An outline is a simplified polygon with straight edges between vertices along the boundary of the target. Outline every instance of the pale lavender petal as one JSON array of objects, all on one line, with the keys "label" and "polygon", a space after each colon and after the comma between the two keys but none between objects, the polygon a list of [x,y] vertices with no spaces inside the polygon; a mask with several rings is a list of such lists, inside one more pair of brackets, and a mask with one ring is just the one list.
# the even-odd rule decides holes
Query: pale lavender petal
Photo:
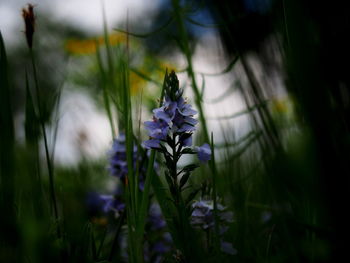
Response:
[{"label": "pale lavender petal", "polygon": [[147,121],[145,122],[144,123],[144,124],[147,130],[152,130],[158,128],[159,128],[159,123],[155,121]]},{"label": "pale lavender petal", "polygon": [[176,131],[180,133],[181,132],[192,132],[196,130],[196,129],[197,128],[192,125],[185,123]]},{"label": "pale lavender petal", "polygon": [[149,136],[155,139],[162,139],[164,138],[163,131],[160,129],[155,129],[149,132]]},{"label": "pale lavender petal", "polygon": [[162,106],[164,107],[158,108],[153,110],[154,116],[159,119],[163,120],[168,123],[170,122],[172,118],[166,113],[164,109],[166,107]]},{"label": "pale lavender petal", "polygon": [[197,151],[199,151],[197,153],[198,157],[201,162],[206,162],[210,160],[211,158],[211,151],[210,147],[206,142],[205,144],[201,145],[203,146],[197,147]]},{"label": "pale lavender petal", "polygon": [[185,122],[194,126],[195,125],[198,123],[198,120],[191,117],[186,117],[184,120]]},{"label": "pale lavender petal", "polygon": [[142,145],[146,148],[149,149],[156,148],[160,148],[160,140],[155,139],[152,139],[144,141]]},{"label": "pale lavender petal", "polygon": [[179,108],[178,109],[181,115],[186,116],[191,116],[197,114],[197,111],[193,110],[190,104],[184,104],[183,107]]}]

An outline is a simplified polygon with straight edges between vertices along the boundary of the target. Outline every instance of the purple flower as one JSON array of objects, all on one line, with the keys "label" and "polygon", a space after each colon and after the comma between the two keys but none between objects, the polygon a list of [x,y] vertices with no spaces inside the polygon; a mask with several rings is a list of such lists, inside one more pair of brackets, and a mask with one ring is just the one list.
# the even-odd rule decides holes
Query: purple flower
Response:
[{"label": "purple flower", "polygon": [[120,198],[120,197],[112,195],[100,195],[100,198],[103,204],[102,209],[104,213],[114,212],[118,214],[124,210],[125,208],[125,204]]},{"label": "purple flower", "polygon": [[[191,224],[204,230],[208,229],[213,228],[214,224],[215,224],[214,211],[214,202],[211,200],[201,200],[193,203],[192,206],[193,210],[191,216]],[[233,216],[232,212],[228,211],[226,211],[226,207],[222,206],[221,204],[217,204],[217,215],[220,222],[225,224],[230,223],[233,221]],[[227,229],[228,228],[222,227],[222,233],[226,231]]]},{"label": "purple flower", "polygon": [[211,158],[211,150],[210,146],[206,143],[199,147],[196,147],[198,158],[202,163],[209,161]]},{"label": "purple flower", "polygon": [[162,107],[153,110],[153,112],[156,119],[162,120],[169,124],[170,124],[174,117],[175,113],[177,109],[177,102],[175,101],[170,101],[172,100],[168,97],[166,97],[165,102],[164,102]]},{"label": "purple flower", "polygon": [[186,102],[185,101],[182,97],[180,97],[177,102],[177,109],[179,113],[183,116],[192,116],[198,113],[196,112],[198,111],[193,110],[191,105]]},{"label": "purple flower", "polygon": [[101,214],[107,214],[111,212],[115,213],[118,216],[120,212],[122,212],[125,208],[125,204],[122,200],[122,189],[119,185],[115,190],[114,194],[108,195],[101,195],[95,192],[90,192],[87,194],[86,203],[88,210],[91,215]]},{"label": "purple flower", "polygon": [[158,203],[152,203],[150,206],[149,211],[147,228],[148,238],[147,246],[145,246],[144,255],[146,261],[151,262],[163,262],[164,258],[164,254],[168,253],[171,250],[173,242],[169,233],[164,231],[166,230],[166,223],[162,215],[160,207]]},{"label": "purple flower", "polygon": [[191,132],[196,130],[195,126],[198,122],[198,120],[194,119],[193,116],[194,115],[198,113],[194,110],[193,110],[191,105],[185,102],[182,97],[180,97],[177,103],[177,108],[173,121],[173,128],[172,126],[173,131],[178,133],[187,132]]},{"label": "purple flower", "polygon": [[192,133],[185,133],[187,134],[182,134],[179,138],[179,140],[182,146],[188,146],[188,147],[192,146]]},{"label": "purple flower", "polygon": [[161,210],[158,204],[154,203],[152,203],[149,210],[149,218],[148,218],[150,225],[151,230],[158,230],[164,228],[166,225],[166,223],[163,217],[162,216]]},{"label": "purple flower", "polygon": [[[121,133],[118,138],[115,139],[113,143],[112,149],[109,154],[110,154],[110,161],[109,170],[111,175],[118,178],[125,184],[126,177],[128,173],[128,167],[126,153],[125,134]],[[145,177],[147,168],[141,154],[139,154],[138,149],[136,145],[134,145],[133,150],[133,164],[134,172],[138,167],[139,179],[139,188],[142,192],[144,188]],[[144,142],[144,146],[147,148],[153,148],[159,147],[159,142],[156,138],[148,141]],[[154,127],[158,127],[165,124],[157,122],[155,125],[152,121],[147,123],[147,128],[148,126],[150,130]],[[157,163],[155,161],[154,166],[155,171],[159,168]]]},{"label": "purple flower", "polygon": [[170,127],[166,120],[162,119],[158,119],[154,116],[153,121],[147,121],[143,123],[148,131],[148,134],[151,139],[144,141],[142,145],[147,149],[156,148],[160,148],[160,144],[161,140],[165,140],[167,136]]},{"label": "purple flower", "polygon": [[[211,200],[201,200],[193,203],[192,205],[193,211],[191,215],[191,224],[196,227],[201,229],[207,231],[214,228],[215,223],[214,208],[214,202]],[[227,224],[233,222],[233,214],[231,211],[227,211],[226,207],[218,203],[217,204],[217,215],[219,227],[219,233],[221,241],[221,251],[228,254],[233,255],[237,254],[237,250],[233,247],[231,243],[222,240],[222,236],[228,229]]]},{"label": "purple flower", "polygon": [[196,202],[192,205],[193,209],[193,211],[191,215],[191,224],[195,226],[197,226],[205,230],[213,227],[214,225],[213,203],[212,201],[205,201],[201,200]]},{"label": "purple flower", "polygon": [[227,242],[223,241],[221,241],[221,251],[228,254],[232,255],[236,255],[237,254],[237,250],[233,247],[232,243]]},{"label": "purple flower", "polygon": [[142,144],[146,149],[161,148],[160,145],[160,140],[158,139],[149,139],[151,140],[147,140],[142,143]]},{"label": "purple flower", "polygon": [[113,143],[112,148],[110,152],[110,164],[109,168],[110,174],[119,178],[122,180],[124,180],[127,173],[126,149],[125,140],[125,136],[122,132],[119,137],[114,140]]},{"label": "purple flower", "polygon": [[154,120],[152,121],[147,121],[144,123],[146,128],[148,131],[148,135],[152,138],[162,140],[160,139],[165,139],[168,133],[169,129],[169,127],[167,123],[163,120],[154,118]]},{"label": "purple flower", "polygon": [[[153,117],[153,121],[146,121],[144,124],[148,132],[150,139],[143,143],[144,147],[156,149],[161,148],[160,144],[166,141],[167,136],[177,136],[186,133],[191,133],[196,130],[195,125],[199,122],[192,117],[198,113],[192,109],[192,106],[185,101],[182,96],[182,91],[178,87],[178,79],[173,71],[169,76],[169,87],[167,90],[162,106],[153,110],[154,115]],[[189,146],[193,143],[189,137],[181,146]]]}]

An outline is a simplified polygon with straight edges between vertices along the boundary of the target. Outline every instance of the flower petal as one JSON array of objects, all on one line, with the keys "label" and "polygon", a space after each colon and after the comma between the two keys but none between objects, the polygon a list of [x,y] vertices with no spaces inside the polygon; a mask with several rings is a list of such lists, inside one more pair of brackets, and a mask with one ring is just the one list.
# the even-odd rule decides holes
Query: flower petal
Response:
[{"label": "flower petal", "polygon": [[151,140],[147,140],[142,143],[143,146],[148,149],[156,148],[160,148],[160,140],[156,139],[149,139]]},{"label": "flower petal", "polygon": [[201,162],[206,162],[210,160],[211,158],[211,151],[210,147],[206,142],[205,144],[201,145],[203,146],[197,147],[197,151],[199,151],[197,153],[198,157]]}]

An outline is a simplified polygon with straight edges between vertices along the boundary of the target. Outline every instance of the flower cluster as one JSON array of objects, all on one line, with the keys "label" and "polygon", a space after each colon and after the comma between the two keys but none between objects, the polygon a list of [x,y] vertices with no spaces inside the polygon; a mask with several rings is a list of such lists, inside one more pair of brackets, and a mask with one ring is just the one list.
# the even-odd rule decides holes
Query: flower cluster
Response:
[{"label": "flower cluster", "polygon": [[[113,143],[112,149],[110,152],[110,161],[109,170],[111,175],[118,178],[125,184],[126,177],[128,172],[128,167],[126,153],[125,134],[121,133],[118,138],[115,139]],[[140,154],[136,145],[133,145],[133,166],[134,172],[138,167],[139,177],[139,188],[142,192],[144,188],[146,170],[146,165],[144,165],[144,159],[141,153]],[[157,169],[157,163],[155,163],[153,168]]]},{"label": "flower cluster", "polygon": [[[123,193],[124,187],[127,182],[127,178],[128,170],[126,149],[125,134],[121,132],[119,136],[113,142],[112,148],[109,153],[110,159],[110,163],[108,168],[111,175],[118,178],[121,181],[117,183],[116,188],[112,194],[104,194],[100,195],[94,194],[90,194],[87,198],[87,202],[89,209],[98,212],[106,214],[113,213],[117,218],[120,213],[124,211],[125,207],[125,203],[123,199]],[[146,166],[144,162],[144,158],[139,153],[136,144],[133,147],[133,164],[134,172],[138,167],[139,177],[139,190],[143,191],[144,187],[146,171]],[[153,168],[157,169],[157,163],[155,163]]]},{"label": "flower cluster", "polygon": [[101,201],[102,206],[102,211],[107,214],[108,213],[112,212],[114,213],[116,217],[118,217],[120,213],[124,211],[126,205],[122,197],[123,193],[123,188],[119,184],[113,194],[109,195],[100,195],[99,197]]},{"label": "flower cluster", "polygon": [[[162,107],[153,110],[154,116],[153,121],[149,121],[145,122],[146,128],[151,139],[144,142],[144,145],[149,148],[160,148],[160,141],[166,141],[169,132],[173,132],[175,134],[181,135],[186,133],[189,134],[196,130],[195,125],[199,122],[192,117],[197,113],[195,110],[193,110],[190,104],[186,103],[184,99],[180,96],[175,100],[177,101],[172,101],[170,97],[166,95],[165,101]],[[183,136],[181,143],[185,146],[192,146],[192,136]]]},{"label": "flower cluster", "polygon": [[[191,223],[192,225],[205,231],[209,231],[213,229],[215,224],[214,206],[214,202],[211,200],[201,200],[193,203],[192,206]],[[226,210],[228,209],[219,203],[217,203],[217,215],[220,231],[219,235],[223,235],[228,229],[227,223],[233,223],[233,213]],[[233,248],[232,243],[226,242],[221,239],[221,250],[226,253],[233,255],[238,252]]]},{"label": "flower cluster", "polygon": [[147,240],[145,248],[144,246],[144,251],[145,261],[150,262],[163,262],[164,258],[164,255],[171,251],[173,243],[170,233],[166,231],[166,223],[162,215],[160,207],[157,203],[152,203],[149,209],[149,213],[146,227],[147,233]]},{"label": "flower cluster", "polygon": [[124,211],[125,207],[126,206],[122,196],[123,190],[120,184],[118,184],[115,190],[112,194],[99,194],[95,192],[88,192],[85,201],[88,212],[91,217],[100,217],[109,214],[113,215],[113,217],[118,218],[120,214]]},{"label": "flower cluster", "polygon": [[[173,70],[165,83],[165,99],[161,107],[153,110],[153,121],[147,121],[144,123],[149,135],[150,139],[143,142],[144,146],[149,149],[165,150],[164,144],[171,144],[173,139],[174,141],[177,136],[176,143],[179,147],[179,148],[192,146],[192,135],[195,130],[198,120],[193,117],[197,113],[187,101],[183,97],[183,91],[179,87],[179,82]],[[210,160],[211,152],[210,148],[208,144],[204,144],[203,146],[194,148],[194,151],[198,153],[199,160],[203,162]]]},{"label": "flower cluster", "polygon": [[[110,159],[110,164],[108,168],[111,175],[119,179],[113,194],[99,194],[92,192],[88,194],[86,201],[89,212],[89,214],[95,217],[96,215],[105,217],[107,215],[117,218],[126,210],[126,204],[123,195],[124,189],[127,183],[128,170],[125,135],[122,133],[114,140],[112,148],[109,153]],[[144,257],[146,262],[162,262],[164,255],[170,251],[172,247],[172,240],[169,233],[166,230],[166,223],[161,213],[159,205],[152,203],[150,204],[146,228],[148,235],[147,241],[144,247]],[[133,165],[134,171],[138,168],[139,180],[139,191],[143,191],[146,173],[146,167],[145,158],[148,153],[142,154],[138,152],[138,148],[134,145],[133,150]],[[128,255],[125,251],[127,250],[127,233],[122,233],[118,241],[120,246],[121,247],[126,246],[121,255],[123,258],[128,259]],[[158,165],[155,161],[154,168],[157,174]]]},{"label": "flower cluster", "polygon": [[[193,210],[191,216],[191,224],[200,228],[204,230],[206,230],[214,227],[215,220],[214,215],[214,202],[211,200],[201,200],[193,203],[192,206]],[[233,222],[233,213],[229,211],[226,211],[226,207],[225,207],[218,203],[217,205],[218,219],[223,223],[229,223]],[[226,231],[227,229],[222,227],[221,231],[222,233]]]}]

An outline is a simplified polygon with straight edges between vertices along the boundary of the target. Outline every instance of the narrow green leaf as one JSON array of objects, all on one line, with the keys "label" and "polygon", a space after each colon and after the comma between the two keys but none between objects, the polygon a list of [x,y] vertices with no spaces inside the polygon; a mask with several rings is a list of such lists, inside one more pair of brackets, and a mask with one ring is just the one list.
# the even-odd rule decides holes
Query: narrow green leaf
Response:
[{"label": "narrow green leaf", "polygon": [[185,205],[187,205],[192,201],[193,201],[195,197],[201,189],[202,188],[196,188],[198,189],[194,189],[187,197],[185,201]]},{"label": "narrow green leaf", "polygon": [[[141,250],[142,248],[144,228],[146,220],[146,216],[148,211],[149,197],[150,188],[152,183],[152,179],[154,175],[154,170],[155,150],[153,149],[150,156],[148,163],[147,171],[142,199],[140,207],[138,211],[138,217],[136,227],[136,236],[138,240],[138,249]],[[161,93],[160,104],[162,103],[164,96],[164,94],[165,84],[168,77],[167,71],[166,71],[164,79],[162,91]],[[140,250],[139,253],[141,253]]]},{"label": "narrow green leaf", "polygon": [[191,164],[186,166],[181,170],[185,172],[190,172],[194,170],[200,166],[197,164]]},{"label": "narrow green leaf", "polygon": [[181,153],[182,154],[194,154],[198,153],[194,150],[190,148],[186,148],[182,150]]},{"label": "narrow green leaf", "polygon": [[190,172],[187,172],[181,177],[180,182],[180,188],[181,190],[184,185],[185,185],[189,178],[190,174]]}]

